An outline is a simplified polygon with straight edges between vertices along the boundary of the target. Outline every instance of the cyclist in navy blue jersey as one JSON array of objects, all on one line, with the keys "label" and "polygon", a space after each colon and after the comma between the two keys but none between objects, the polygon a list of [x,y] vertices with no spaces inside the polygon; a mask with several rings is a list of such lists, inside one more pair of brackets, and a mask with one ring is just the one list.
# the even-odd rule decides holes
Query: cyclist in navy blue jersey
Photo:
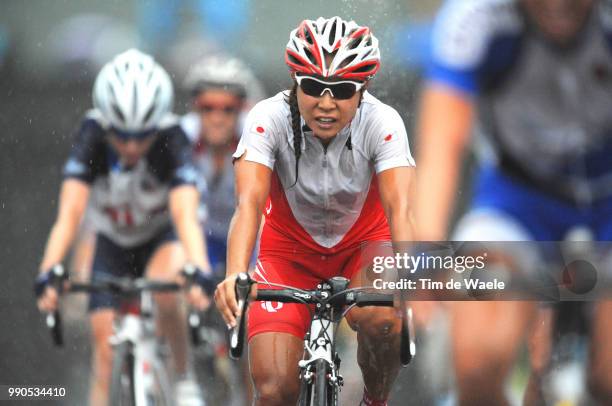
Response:
[{"label": "cyclist in navy blue jersey", "polygon": [[[461,218],[451,238],[456,240],[503,241],[561,241],[574,227],[587,227],[598,241],[612,239],[612,84],[612,5],[606,0],[464,0],[446,2],[439,14],[433,30],[431,62],[427,72],[418,132],[420,173],[417,190],[417,229],[421,241],[446,239],[463,156],[473,127],[478,164],[475,191],[469,212]],[[535,311],[534,305],[522,302],[464,303],[453,305],[451,335],[460,404],[505,404],[504,382],[522,338],[528,330]],[[612,399],[612,325],[609,321],[612,303],[603,301],[594,309],[590,379],[592,393],[600,399]]]},{"label": "cyclist in navy blue jersey", "polygon": [[[185,263],[191,263],[205,273],[210,269],[197,216],[199,196],[197,188],[198,175],[191,161],[189,141],[180,127],[177,118],[171,114],[173,91],[169,75],[149,56],[133,49],[117,56],[100,70],[93,89],[93,109],[87,112],[76,135],[70,155],[64,167],[64,180],[61,188],[58,215],[50,234],[41,264],[37,284],[40,288],[38,304],[41,311],[53,311],[57,306],[57,291],[47,283],[50,268],[63,261],[75,237],[85,210],[89,203],[89,220],[96,233],[96,245],[92,269],[92,280],[108,275],[139,277],[146,271],[148,277],[174,279]],[[107,293],[92,293],[89,304],[93,341],[93,371],[90,404],[105,405],[107,401],[112,356],[109,338],[112,333],[113,308],[118,304],[117,297]],[[177,384],[177,402],[185,404],[197,397],[197,389],[187,376],[187,347],[185,326],[177,298],[169,293],[156,296],[158,304],[160,326],[171,347],[179,380]],[[192,291],[194,300],[200,307],[206,307],[206,296]]]}]

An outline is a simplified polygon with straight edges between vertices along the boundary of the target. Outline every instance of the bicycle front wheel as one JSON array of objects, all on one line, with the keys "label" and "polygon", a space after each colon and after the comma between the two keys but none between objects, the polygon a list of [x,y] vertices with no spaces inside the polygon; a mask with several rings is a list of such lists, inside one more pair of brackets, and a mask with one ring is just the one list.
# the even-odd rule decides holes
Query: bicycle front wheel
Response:
[{"label": "bicycle front wheel", "polygon": [[328,364],[324,359],[318,359],[315,363],[315,381],[313,387],[312,406],[333,406],[328,404],[328,390],[329,388],[327,380]]},{"label": "bicycle front wheel", "polygon": [[124,406],[135,406],[136,402],[135,396],[134,375],[134,356],[131,349],[131,344],[128,342],[123,342],[114,348],[112,373],[110,387],[110,404]]}]

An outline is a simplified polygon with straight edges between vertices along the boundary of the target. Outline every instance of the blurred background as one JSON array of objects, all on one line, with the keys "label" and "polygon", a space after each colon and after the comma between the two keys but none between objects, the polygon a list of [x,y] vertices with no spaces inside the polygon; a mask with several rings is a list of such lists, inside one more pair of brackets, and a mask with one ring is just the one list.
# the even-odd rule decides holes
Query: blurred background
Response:
[{"label": "blurred background", "polygon": [[[48,233],[55,215],[61,168],[70,148],[71,136],[84,112],[91,107],[90,91],[99,68],[114,55],[133,46],[153,54],[172,75],[177,93],[175,111],[180,114],[186,113],[188,96],[180,86],[190,64],[208,53],[225,51],[243,59],[261,80],[268,97],[288,87],[291,82],[282,57],[289,33],[302,19],[337,15],[371,27],[381,44],[382,68],[371,86],[372,94],[399,110],[411,134],[415,114],[414,105],[417,94],[419,71],[427,57],[425,49],[431,20],[441,0],[343,0],[339,1],[217,0],[110,0],[103,2],[88,0],[1,0],[0,6],[0,185],[0,384],[54,385],[66,387],[68,397],[57,404],[86,404],[89,364],[89,344],[84,301],[65,315],[65,349],[53,348],[41,315],[37,312],[31,287]],[[416,404],[427,404],[425,390],[413,391],[426,376],[417,377],[413,368],[404,370],[391,404],[403,404],[407,396]],[[356,371],[354,355],[343,358],[343,372]]]}]

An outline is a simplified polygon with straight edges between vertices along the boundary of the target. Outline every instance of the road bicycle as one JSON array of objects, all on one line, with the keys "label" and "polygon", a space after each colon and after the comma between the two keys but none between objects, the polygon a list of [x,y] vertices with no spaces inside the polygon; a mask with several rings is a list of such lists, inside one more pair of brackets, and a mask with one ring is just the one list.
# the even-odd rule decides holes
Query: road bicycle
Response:
[{"label": "road bicycle", "polygon": [[[52,269],[51,282],[61,294],[78,293],[109,292],[118,296],[120,300],[114,323],[114,333],[109,340],[113,350],[113,359],[109,403],[113,405],[149,406],[154,405],[170,406],[174,404],[171,381],[168,375],[165,361],[164,348],[156,335],[155,308],[152,292],[176,292],[183,288],[178,283],[142,278],[103,276],[98,277],[89,283],[70,282],[62,266],[58,265]],[[61,347],[64,343],[60,313],[57,311],[46,315],[46,323],[50,330],[54,344]]]},{"label": "road bicycle", "polygon": [[[335,337],[337,328],[341,320],[352,307],[375,306],[392,307],[397,304],[400,308],[402,316],[401,343],[400,359],[405,367],[415,355],[414,329],[412,323],[412,311],[406,304],[404,297],[400,295],[397,302],[392,294],[373,292],[371,288],[348,288],[349,280],[342,277],[334,277],[326,281],[322,281],[312,290],[305,290],[279,284],[267,283],[265,284],[278,289],[258,289],[255,300],[306,304],[311,312],[311,322],[310,327],[304,338],[304,357],[298,364],[300,372],[299,377],[301,384],[298,406],[335,406],[339,404],[339,393],[344,381],[339,371],[341,361],[335,346]],[[245,316],[248,305],[251,285],[255,283],[247,273],[237,274],[236,292],[240,313],[237,319],[237,325],[230,333],[230,356],[236,360],[241,356],[244,344],[245,324]],[[309,306],[314,304],[314,310]]]}]

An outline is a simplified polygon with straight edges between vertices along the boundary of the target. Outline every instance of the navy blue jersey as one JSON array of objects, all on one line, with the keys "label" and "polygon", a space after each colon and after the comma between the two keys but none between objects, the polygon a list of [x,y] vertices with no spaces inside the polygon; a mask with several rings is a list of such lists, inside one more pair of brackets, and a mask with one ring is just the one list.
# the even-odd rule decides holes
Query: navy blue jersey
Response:
[{"label": "navy blue jersey", "polygon": [[498,167],[508,174],[541,190],[576,202],[587,203],[612,195],[612,68],[612,8],[609,0],[597,2],[587,22],[574,42],[569,46],[561,48],[548,41],[530,22],[517,0],[452,0],[446,2],[438,16],[433,30],[431,61],[427,71],[427,81],[445,85],[475,100],[478,106],[477,150],[481,159]]},{"label": "navy blue jersey", "polygon": [[184,185],[196,185],[199,181],[197,173],[191,161],[191,149],[189,141],[175,119],[169,116],[164,122],[152,146],[136,165],[130,168],[123,167],[117,154],[106,140],[110,130],[98,111],[91,110],[85,117],[76,135],[70,155],[64,167],[64,177],[79,179],[91,185],[90,211],[93,228],[121,246],[134,246],[145,243],[170,224],[168,209],[168,194],[173,187]]}]

